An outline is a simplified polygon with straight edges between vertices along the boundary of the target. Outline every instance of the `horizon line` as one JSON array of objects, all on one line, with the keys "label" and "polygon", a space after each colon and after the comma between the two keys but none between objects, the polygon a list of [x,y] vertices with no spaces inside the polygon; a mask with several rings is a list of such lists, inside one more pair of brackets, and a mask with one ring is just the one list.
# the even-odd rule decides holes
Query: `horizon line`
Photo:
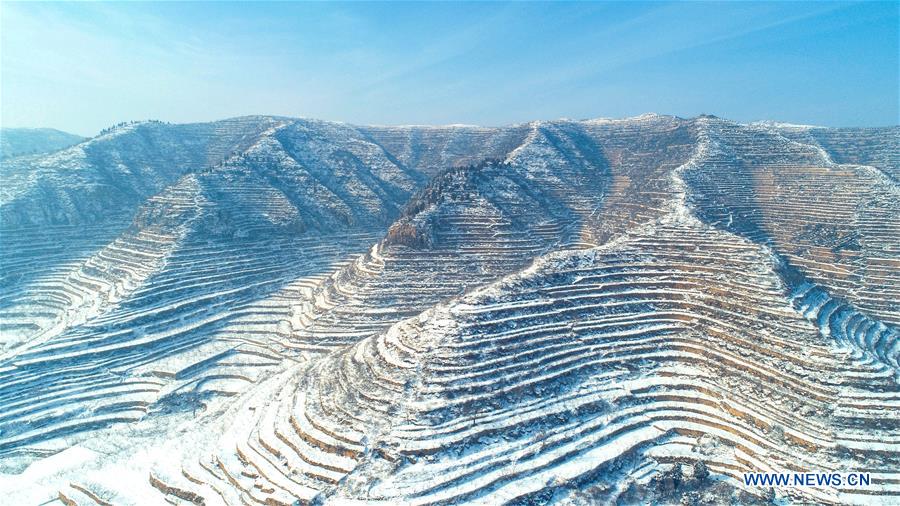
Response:
[{"label": "horizon line", "polygon": [[562,117],[551,119],[537,119],[521,122],[496,125],[487,125],[464,123],[430,124],[424,123],[404,123],[398,124],[376,123],[360,123],[303,116],[293,116],[278,114],[253,114],[239,115],[203,121],[172,122],[156,118],[123,121],[110,125],[91,135],[71,131],[49,126],[8,126],[0,124],[0,130],[35,130],[48,129],[82,137],[86,140],[96,138],[119,127],[157,122],[172,125],[195,125],[250,118],[264,118],[297,121],[312,121],[357,127],[392,128],[470,128],[497,129],[519,127],[537,123],[568,122],[582,123],[607,121],[612,122],[633,120],[653,117],[683,120],[692,120],[706,117],[718,119],[744,126],[757,125],[769,125],[784,128],[823,129],[871,129],[900,127],[900,123],[887,125],[845,126],[834,126],[792,123],[769,118],[744,122],[730,119],[726,117],[708,113],[703,113],[692,116],[681,116],[674,114],[647,112],[632,116],[574,118]]}]

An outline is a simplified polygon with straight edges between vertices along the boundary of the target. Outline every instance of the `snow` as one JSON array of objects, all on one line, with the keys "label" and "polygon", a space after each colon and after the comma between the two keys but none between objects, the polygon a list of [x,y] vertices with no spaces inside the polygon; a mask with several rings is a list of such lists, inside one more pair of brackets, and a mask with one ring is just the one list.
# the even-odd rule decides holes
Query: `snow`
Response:
[{"label": "snow", "polygon": [[[19,504],[44,503],[66,493],[125,505],[195,494],[211,504],[320,498],[332,503],[501,502],[582,480],[589,487],[595,472],[628,461],[617,486],[632,478],[646,486],[672,462],[706,461],[715,477],[738,486],[741,471],[855,469],[900,452],[900,443],[884,420],[896,411],[898,340],[893,267],[898,245],[883,229],[896,212],[897,188],[879,157],[842,165],[842,147],[815,140],[819,127],[649,115],[623,119],[537,121],[510,127],[366,127],[304,119],[251,117],[197,125],[130,124],[53,155],[14,160],[0,197],[4,219],[4,281],[0,312],[4,331],[0,362],[0,444],[5,450],[0,489]],[[897,489],[885,471],[865,493],[851,490],[789,491],[797,501],[876,502]],[[428,238],[426,247],[382,240],[393,223],[405,223]],[[827,234],[851,220],[859,248],[845,251]],[[112,184],[129,196],[95,205]],[[844,185],[825,196],[821,181]],[[803,236],[803,219],[821,226]],[[34,192],[49,187],[49,200]]]}]

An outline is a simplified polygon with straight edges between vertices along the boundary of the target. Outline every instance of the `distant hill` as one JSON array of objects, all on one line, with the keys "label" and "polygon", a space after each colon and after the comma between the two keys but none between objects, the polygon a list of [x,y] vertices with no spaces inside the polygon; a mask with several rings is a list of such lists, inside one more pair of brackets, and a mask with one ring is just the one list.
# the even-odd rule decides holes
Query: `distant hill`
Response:
[{"label": "distant hill", "polygon": [[85,137],[50,128],[0,128],[0,159],[22,155],[48,153],[68,147],[83,141]]}]

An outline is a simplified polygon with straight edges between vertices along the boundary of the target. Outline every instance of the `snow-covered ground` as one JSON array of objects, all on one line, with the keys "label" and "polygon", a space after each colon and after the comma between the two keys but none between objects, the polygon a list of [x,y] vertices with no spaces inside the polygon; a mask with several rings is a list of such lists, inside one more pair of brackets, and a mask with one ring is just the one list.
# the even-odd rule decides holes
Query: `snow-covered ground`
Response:
[{"label": "snow-covered ground", "polygon": [[0,221],[0,496],[12,504],[142,504],[445,503],[765,503],[773,492],[741,484],[742,472],[873,472],[869,487],[775,488],[775,501],[890,504],[900,499],[900,438],[897,425],[900,304],[900,129],[826,129],[766,122],[743,125],[708,116],[690,119],[649,114],[624,120],[539,121],[508,127],[363,127],[305,119],[250,117],[197,125],[126,124],[56,154],[3,161]]}]

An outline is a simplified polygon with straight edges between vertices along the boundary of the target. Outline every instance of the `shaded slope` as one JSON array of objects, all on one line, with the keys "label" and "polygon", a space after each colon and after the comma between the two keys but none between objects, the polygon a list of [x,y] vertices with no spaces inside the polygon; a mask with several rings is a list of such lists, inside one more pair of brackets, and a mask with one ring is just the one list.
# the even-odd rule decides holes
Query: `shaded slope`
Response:
[{"label": "shaded slope", "polygon": [[4,159],[19,156],[40,154],[59,150],[73,145],[85,140],[84,137],[50,128],[5,128],[0,128],[0,159]]},{"label": "shaded slope", "polygon": [[182,175],[219,162],[232,152],[252,142],[257,136],[276,125],[279,120],[262,117],[248,117],[203,124],[173,125],[156,122],[137,123],[118,127],[107,133],[68,149],[42,157],[12,160],[3,165],[4,188],[0,194],[0,214],[4,228],[34,225],[106,223],[126,222],[143,200],[160,191]]}]

